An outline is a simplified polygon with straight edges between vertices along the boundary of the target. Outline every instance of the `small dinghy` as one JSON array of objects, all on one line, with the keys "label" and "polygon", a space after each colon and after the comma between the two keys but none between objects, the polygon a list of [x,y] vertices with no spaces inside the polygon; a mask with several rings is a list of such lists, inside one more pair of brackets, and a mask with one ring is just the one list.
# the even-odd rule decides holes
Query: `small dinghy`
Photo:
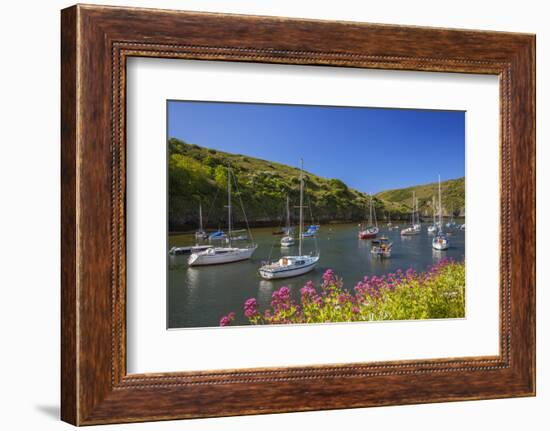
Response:
[{"label": "small dinghy", "polygon": [[374,256],[379,257],[387,258],[391,257],[391,252],[393,243],[389,242],[388,237],[382,237],[379,239],[372,240],[371,245],[371,252]]}]

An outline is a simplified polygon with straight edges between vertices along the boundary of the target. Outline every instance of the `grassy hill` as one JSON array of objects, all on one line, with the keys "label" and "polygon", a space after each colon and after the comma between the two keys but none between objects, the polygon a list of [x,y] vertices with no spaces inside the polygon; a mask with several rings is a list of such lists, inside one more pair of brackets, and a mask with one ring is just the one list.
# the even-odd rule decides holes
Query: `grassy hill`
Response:
[{"label": "grassy hill", "polygon": [[[428,184],[413,186],[407,188],[383,191],[374,195],[382,201],[403,207],[411,208],[412,202],[412,193],[414,191],[419,203],[419,210],[423,216],[432,216],[432,197],[438,198],[438,182]],[[441,183],[442,193],[443,216],[450,216],[452,211],[454,217],[464,215],[465,201],[465,177],[456,179],[448,180]]]},{"label": "grassy hill", "polygon": [[[296,205],[299,199],[299,169],[294,167],[246,156],[218,151],[186,143],[171,137],[169,143],[169,230],[178,230],[195,228],[198,222],[198,204],[202,201],[204,219],[210,228],[225,226],[227,218],[225,204],[227,197],[227,165],[230,164],[237,180],[239,194],[234,190],[235,203],[234,219],[236,226],[244,224],[244,217],[237,197],[240,193],[249,222],[253,225],[272,225],[277,226],[283,221],[287,194],[291,201],[291,211],[297,215]],[[367,195],[351,188],[338,179],[327,179],[305,172],[306,205],[310,206],[315,222],[321,222],[359,220],[363,218],[368,200]],[[310,209],[305,209],[306,223],[310,222]]]},{"label": "grassy hill", "polygon": [[[242,155],[213,150],[170,138],[168,143],[169,149],[169,231],[194,230],[198,224],[198,204],[202,201],[203,219],[207,228],[212,229],[225,226],[227,222],[225,203],[227,198],[227,164],[231,166],[237,182],[238,191],[234,190],[234,209],[233,214],[235,226],[244,226],[244,218],[238,197],[242,200],[250,226],[280,226],[284,221],[286,197],[290,197],[292,218],[296,222],[299,196],[299,168]],[[340,180],[323,178],[305,171],[306,211],[306,224],[311,222],[310,211],[315,222],[325,223],[364,220],[370,196],[348,186]],[[389,212],[392,220],[408,219],[412,188],[383,192],[373,197],[379,219]],[[431,199],[432,184],[424,186],[416,186],[421,203],[425,207],[424,199]],[[464,197],[462,179],[452,188],[445,182],[450,198],[452,192],[458,195],[457,201]]]}]

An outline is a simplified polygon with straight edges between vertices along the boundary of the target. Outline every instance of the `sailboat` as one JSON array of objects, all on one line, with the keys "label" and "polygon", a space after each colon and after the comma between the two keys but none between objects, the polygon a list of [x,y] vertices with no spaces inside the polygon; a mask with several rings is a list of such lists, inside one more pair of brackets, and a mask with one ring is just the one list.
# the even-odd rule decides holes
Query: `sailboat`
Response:
[{"label": "sailboat", "polygon": [[291,236],[290,216],[290,209],[289,196],[287,196],[286,203],[286,221],[285,236],[280,240],[281,247],[289,247],[293,245],[294,245],[295,241],[292,235]]},{"label": "sailboat", "polygon": [[[373,201],[372,194],[370,198],[369,213],[369,220],[368,225],[365,229],[362,226],[358,234],[358,239],[371,239],[376,237],[379,231],[379,230],[376,218],[376,211],[373,211]],[[374,215],[374,226],[373,223],[373,213]]]},{"label": "sailboat", "polygon": [[415,208],[417,203],[415,195],[415,192],[413,191],[412,209],[411,216],[411,226],[408,227],[404,229],[400,232],[402,236],[411,236],[416,235],[420,233],[419,225],[416,221],[415,212]]},{"label": "sailboat", "polygon": [[442,215],[441,192],[441,181],[439,175],[438,184],[439,182],[438,190],[439,200],[438,204],[439,220],[438,227],[438,231],[436,235],[432,241],[432,247],[436,250],[445,250],[449,248],[450,243],[448,238],[442,230]]},{"label": "sailboat", "polygon": [[[418,198],[416,198],[415,203],[415,213],[413,213],[413,228],[418,232],[422,231],[421,230],[420,214],[418,206]],[[415,219],[415,215],[416,213],[416,217]]]},{"label": "sailboat", "polygon": [[318,225],[311,225],[302,233],[302,237],[306,238],[307,237],[314,237],[318,233],[319,229]]},{"label": "sailboat", "polygon": [[437,230],[436,216],[435,197],[434,195],[432,198],[433,222],[433,224],[429,226],[428,226],[427,230],[429,234],[435,234]]},{"label": "sailboat", "polygon": [[228,202],[227,206],[228,210],[228,222],[227,247],[211,247],[206,250],[192,253],[188,260],[189,266],[195,266],[219,264],[235,262],[249,259],[257,248],[257,244],[251,244],[245,247],[232,247],[232,212],[231,189],[231,180],[232,174],[231,169],[228,165],[227,171],[228,179]]},{"label": "sailboat", "polygon": [[277,279],[293,277],[304,274],[314,269],[319,260],[319,254],[313,255],[314,254],[302,255],[302,248],[303,238],[302,233],[304,225],[303,220],[303,197],[304,193],[303,166],[303,160],[301,161],[300,180],[299,231],[298,241],[299,241],[298,255],[290,255],[282,256],[278,261],[266,263],[259,268],[259,272],[262,278],[267,279]]},{"label": "sailboat", "polygon": [[451,219],[446,225],[446,227],[451,228],[455,228],[456,226],[456,224],[454,220],[454,211],[452,207],[451,208]]},{"label": "sailboat", "polygon": [[199,230],[195,232],[195,239],[198,240],[204,240],[208,238],[208,234],[204,231],[203,227],[202,210],[202,204],[200,201],[199,206]]}]

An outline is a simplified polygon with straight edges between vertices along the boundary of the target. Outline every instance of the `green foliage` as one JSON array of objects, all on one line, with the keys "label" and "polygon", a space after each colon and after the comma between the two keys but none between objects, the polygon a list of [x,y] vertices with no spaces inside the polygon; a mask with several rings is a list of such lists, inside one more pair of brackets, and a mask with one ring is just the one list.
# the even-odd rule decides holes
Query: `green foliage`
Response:
[{"label": "green foliage", "polygon": [[[432,214],[432,198],[438,196],[438,182],[429,184],[410,187],[402,189],[389,190],[378,193],[376,196],[386,202],[405,208],[405,210],[410,212],[412,205],[412,196],[413,190],[419,201],[419,208],[422,214],[428,216]],[[464,214],[465,204],[465,177],[456,179],[448,180],[441,183],[442,191],[442,200],[443,214],[457,216]]]},{"label": "green foliage", "polygon": [[[299,169],[294,167],[241,155],[227,153],[188,144],[172,137],[168,142],[169,154],[169,223],[170,230],[195,227],[198,220],[198,203],[203,201],[203,209],[209,216],[207,223],[213,228],[224,222],[225,212],[221,198],[225,196],[227,185],[227,166],[230,165],[235,175],[239,194],[246,209],[248,219],[252,224],[259,223],[278,224],[283,214],[286,197],[290,196],[292,206],[297,204],[299,193]],[[310,208],[316,222],[358,220],[364,218],[366,195],[349,187],[340,180],[322,178],[307,172],[304,174],[307,204]],[[234,223],[238,224],[244,220],[236,207]],[[309,209],[306,214],[309,219]]]},{"label": "green foliage", "polygon": [[[387,320],[405,320],[455,318],[462,318],[465,314],[465,264],[448,260],[444,260],[424,273],[417,273],[410,269],[405,272],[399,271],[379,277],[367,277],[356,285],[352,292],[344,288],[343,280],[339,278],[330,270],[325,271],[320,288],[316,290],[310,280],[300,291],[300,299],[299,304],[292,300],[289,287],[282,287],[273,293],[270,307],[261,311],[255,298],[247,299],[243,306],[244,316],[253,324],[271,324],[316,323]],[[228,326],[236,315],[233,311],[219,321],[222,326]]]},{"label": "green foliage", "polygon": [[[278,225],[283,215],[286,196],[290,196],[292,207],[297,204],[299,192],[299,172],[298,168],[241,155],[227,153],[190,144],[171,137],[168,142],[169,158],[169,230],[175,230],[196,228],[198,221],[198,203],[203,202],[206,227],[216,228],[225,222],[226,213],[222,202],[227,186],[227,166],[230,165],[235,175],[239,192],[251,224],[265,224]],[[305,171],[306,203],[310,208],[306,212],[307,219],[312,213],[315,222],[358,221],[366,218],[369,196],[348,186],[338,178],[326,179]],[[431,198],[436,188],[432,184],[378,193],[373,201],[380,221],[389,213],[392,220],[409,219],[411,195],[415,188],[425,214],[431,214]],[[464,178],[444,182],[444,205],[458,213],[464,208]],[[245,216],[236,209],[234,219],[236,226],[243,222]]]},{"label": "green foliage", "polygon": [[465,269],[464,264],[453,263],[447,266],[440,271],[438,275],[424,282],[415,279],[401,284],[393,290],[384,289],[379,299],[370,303],[368,307],[377,319],[388,320],[432,319],[443,318],[457,318],[464,317],[465,307]]}]

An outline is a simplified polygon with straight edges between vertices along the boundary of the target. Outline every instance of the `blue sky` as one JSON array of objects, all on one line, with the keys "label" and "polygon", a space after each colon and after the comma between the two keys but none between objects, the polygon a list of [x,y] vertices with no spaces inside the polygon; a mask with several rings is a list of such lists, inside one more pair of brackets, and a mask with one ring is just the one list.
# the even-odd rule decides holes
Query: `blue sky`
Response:
[{"label": "blue sky", "polygon": [[194,144],[218,150],[250,156],[298,167],[300,158],[304,159],[305,170],[324,177],[341,179],[349,186],[368,193],[437,181],[437,176],[441,173],[442,180],[465,176],[465,113],[461,111],[448,111],[287,105],[168,101],[168,137],[175,137]]}]

